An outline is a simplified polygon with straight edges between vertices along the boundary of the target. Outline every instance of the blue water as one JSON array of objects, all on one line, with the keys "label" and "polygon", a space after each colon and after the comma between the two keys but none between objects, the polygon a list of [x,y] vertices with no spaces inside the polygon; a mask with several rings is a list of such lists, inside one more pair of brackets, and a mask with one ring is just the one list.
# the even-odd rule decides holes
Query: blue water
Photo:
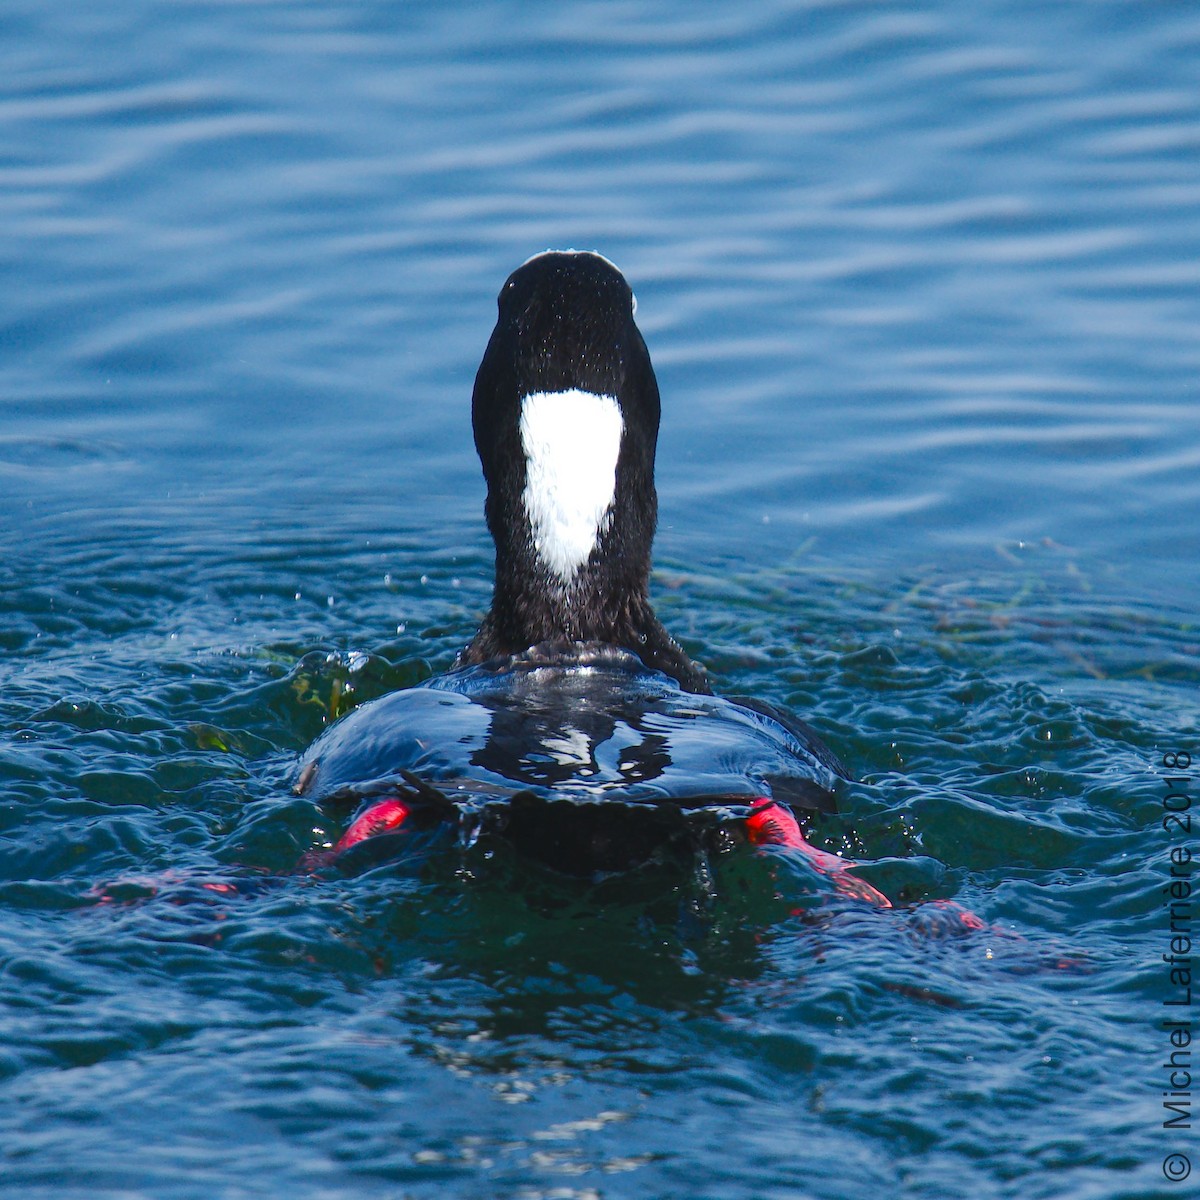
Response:
[{"label": "blue water", "polygon": [[[1163,1174],[1200,1155],[1195,1127],[1163,1129],[1167,1016],[1193,1017],[1163,964],[1171,849],[1200,848],[1182,822],[1162,827],[1164,793],[1200,794],[1179,753],[1199,754],[1200,410],[1200,14],[1186,4],[581,4],[11,3],[0,16],[0,1189],[25,1197],[822,1197],[1183,1197],[1195,1185]],[[654,595],[661,617],[724,690],[789,703],[820,731],[859,777],[812,840],[857,856],[897,908],[812,907],[819,882],[735,852],[718,863],[704,919],[682,920],[693,883],[653,875],[584,886],[467,852],[315,881],[287,874],[305,851],[339,836],[346,815],[289,796],[296,756],[340,712],[447,667],[488,604],[491,560],[469,422],[470,386],[509,270],[548,245],[601,249],[629,276],[664,397]],[[976,936],[936,937],[933,900],[955,898],[990,924]]]}]

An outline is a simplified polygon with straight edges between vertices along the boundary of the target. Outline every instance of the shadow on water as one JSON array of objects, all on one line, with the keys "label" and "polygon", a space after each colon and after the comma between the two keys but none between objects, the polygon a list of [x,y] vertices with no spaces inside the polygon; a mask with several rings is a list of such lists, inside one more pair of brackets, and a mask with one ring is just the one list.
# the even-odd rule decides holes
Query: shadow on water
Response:
[{"label": "shadow on water", "polygon": [[[1103,692],[1061,696],[957,658],[958,648],[916,610],[874,616],[860,591],[851,634],[809,599],[833,649],[810,656],[803,676],[772,666],[775,632],[733,594],[720,609],[749,653],[739,681],[806,708],[804,688],[821,692],[823,720],[864,780],[846,788],[841,816],[817,815],[807,833],[813,844],[869,860],[859,870],[898,905],[884,912],[832,895],[827,880],[801,862],[730,839],[700,859],[670,856],[642,870],[598,879],[566,879],[491,837],[381,837],[317,876],[293,873],[304,852],[337,839],[350,814],[287,793],[298,752],[340,712],[429,672],[407,642],[360,654],[269,645],[252,659],[216,655],[201,676],[165,665],[154,688],[44,704],[6,754],[15,788],[55,779],[58,795],[41,798],[30,830],[6,849],[4,896],[18,933],[1,986],[11,1006],[30,1005],[27,1025],[12,1028],[5,1067],[24,1096],[50,1071],[95,1070],[113,1146],[134,1144],[143,1117],[121,1115],[118,1096],[137,1088],[179,1125],[221,1140],[243,1164],[264,1125],[283,1156],[330,1158],[359,1180],[401,1182],[415,1194],[485,1184],[497,1195],[564,1185],[573,1170],[598,1187],[620,1168],[652,1188],[700,1193],[723,1159],[680,1149],[673,1126],[689,1122],[714,1137],[737,1121],[755,1154],[731,1167],[731,1195],[804,1184],[814,1195],[846,1195],[840,1160],[853,1157],[850,1192],[887,1180],[896,1155],[914,1172],[934,1171],[947,1120],[935,1100],[953,1098],[964,1145],[990,1145],[986,1110],[1067,1102],[1074,1086],[1105,1090],[1120,1037],[1089,962],[1101,962],[1132,996],[1150,995],[1154,981],[1120,958],[1107,926],[1147,930],[1154,920],[1158,879],[1128,857],[1138,846],[1121,775],[1086,775],[1102,745],[1135,759],[1153,735],[1144,713],[1114,710]],[[210,1111],[171,1094],[197,1061],[218,1099]],[[988,929],[957,928],[938,902],[954,899],[977,911]],[[910,638],[886,653],[886,630],[902,623]],[[71,784],[71,763],[86,758],[91,770]],[[1072,1023],[1073,1004],[1085,1006],[1091,1025]],[[454,632],[431,639],[444,658]]]},{"label": "shadow on water", "polygon": [[[677,842],[640,868],[579,879],[548,868],[494,833],[455,834],[443,829],[370,838],[316,874],[284,873],[246,861],[294,856],[300,830],[313,827],[314,805],[293,799],[258,802],[227,836],[224,869],[114,879],[86,896],[137,938],[202,947],[304,976],[296,994],[343,988],[355,992],[405,979],[404,1019],[411,1028],[457,1029],[467,1059],[482,1067],[510,1041],[553,1037],[560,1058],[578,1026],[585,1046],[593,1045],[596,1022],[648,1034],[642,1047],[653,1059],[652,1038],[663,1022],[684,1018],[723,1020],[757,991],[824,998],[829,986],[843,997],[862,987],[954,1009],[975,1002],[929,984],[932,977],[968,979],[973,964],[1015,975],[1085,967],[1054,945],[1004,932],[944,898],[955,890],[958,875],[927,855],[877,859],[856,869],[897,897],[901,907],[883,911],[836,894],[828,878],[782,848],[751,848],[738,833],[719,832],[703,849]],[[827,965],[850,954],[857,978],[830,979]],[[630,1042],[622,1040],[614,1063],[629,1061]],[[269,987],[286,998],[286,974]]]}]

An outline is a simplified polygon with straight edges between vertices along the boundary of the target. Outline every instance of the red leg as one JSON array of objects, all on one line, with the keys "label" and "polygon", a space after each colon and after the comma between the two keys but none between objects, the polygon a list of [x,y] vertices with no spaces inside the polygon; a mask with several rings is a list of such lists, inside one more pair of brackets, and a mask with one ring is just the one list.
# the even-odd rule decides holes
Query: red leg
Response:
[{"label": "red leg", "polygon": [[[805,839],[792,812],[769,797],[756,800],[746,821],[748,837],[753,844],[784,846],[798,851],[818,870],[831,876],[838,891],[881,907],[892,907],[891,902],[876,889],[851,873],[854,863],[839,856],[815,848]],[[928,905],[949,921],[948,930],[960,925],[966,931],[975,932],[989,928],[987,923],[974,913],[953,901],[936,899]]]},{"label": "red leg", "polygon": [[853,862],[812,846],[804,837],[794,815],[788,808],[769,797],[761,797],[754,802],[751,813],[746,819],[747,835],[752,844],[781,846],[798,851],[820,872],[830,876],[836,889],[842,893],[882,908],[892,908],[891,902],[875,888],[852,874]]},{"label": "red leg", "polygon": [[[395,796],[388,796],[376,802],[356,819],[332,849],[310,851],[302,857],[297,867],[298,872],[316,871],[331,864],[348,849],[370,838],[399,829],[411,814],[413,805]],[[165,872],[160,876],[122,880],[117,883],[97,886],[93,891],[99,905],[133,903],[157,894],[163,889],[173,885],[188,884],[219,895],[233,897],[243,893],[243,886],[239,883],[190,877],[187,873]],[[146,895],[125,901],[115,894],[119,885],[136,886],[144,889]]]},{"label": "red leg", "polygon": [[302,858],[299,866],[299,870],[314,870],[332,863],[348,849],[370,838],[399,829],[411,814],[413,806],[396,796],[390,796],[376,802],[355,820],[331,850],[311,851]]}]

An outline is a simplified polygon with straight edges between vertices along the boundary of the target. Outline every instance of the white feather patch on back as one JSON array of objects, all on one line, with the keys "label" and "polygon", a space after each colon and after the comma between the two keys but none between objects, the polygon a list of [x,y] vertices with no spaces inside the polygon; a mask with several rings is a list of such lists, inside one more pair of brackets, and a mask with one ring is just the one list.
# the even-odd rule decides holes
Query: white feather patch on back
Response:
[{"label": "white feather patch on back", "polygon": [[522,398],[519,430],[526,461],[526,484],[522,498],[537,551],[543,562],[562,580],[568,583],[585,563],[610,521],[623,420],[616,398],[571,388],[567,391],[533,393]]}]

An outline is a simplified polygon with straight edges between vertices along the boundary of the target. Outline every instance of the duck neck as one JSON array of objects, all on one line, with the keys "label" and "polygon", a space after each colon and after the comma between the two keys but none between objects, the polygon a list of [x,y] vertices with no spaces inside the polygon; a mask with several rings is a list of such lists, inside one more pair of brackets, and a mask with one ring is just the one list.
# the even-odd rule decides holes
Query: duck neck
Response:
[{"label": "duck neck", "polygon": [[[488,482],[487,520],[496,548],[496,582],[489,622],[504,652],[515,652],[543,640],[604,641],[636,648],[641,627],[653,617],[648,598],[651,547],[657,519],[657,498],[653,481],[653,441],[629,435],[615,400],[583,392],[526,397],[511,459],[486,474]],[[565,415],[571,431],[568,439],[554,425]]]},{"label": "duck neck", "polygon": [[711,692],[704,669],[690,659],[657,619],[649,599],[650,550],[656,515],[656,498],[652,482],[642,488],[623,486],[620,469],[612,519],[585,563],[565,580],[540,555],[531,523],[511,519],[519,500],[502,488],[488,490],[487,516],[496,544],[496,580],[491,607],[474,639],[460,657],[460,665],[472,665],[522,652],[531,646],[550,641],[599,642],[631,650],[649,667],[675,678],[686,691],[705,694]]}]

